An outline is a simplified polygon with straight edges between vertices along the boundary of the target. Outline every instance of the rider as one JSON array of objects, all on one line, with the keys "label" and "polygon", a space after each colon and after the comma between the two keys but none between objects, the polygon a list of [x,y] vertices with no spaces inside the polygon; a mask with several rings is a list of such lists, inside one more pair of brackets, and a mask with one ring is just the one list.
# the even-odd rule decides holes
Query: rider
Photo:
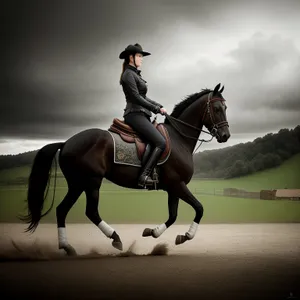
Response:
[{"label": "rider", "polygon": [[152,185],[153,181],[150,175],[157,163],[166,146],[166,142],[164,138],[152,124],[150,118],[152,116],[151,112],[156,114],[161,113],[162,115],[167,112],[162,105],[146,97],[147,89],[146,81],[141,76],[141,71],[137,69],[141,67],[143,56],[152,55],[148,52],[143,51],[142,47],[137,43],[133,45],[129,45],[120,53],[119,58],[124,59],[122,71],[120,78],[120,85],[122,85],[123,90],[127,103],[123,113],[124,122],[130,126],[140,135],[142,139],[149,141],[154,147],[150,157],[144,167],[139,178],[138,183],[139,186]]}]

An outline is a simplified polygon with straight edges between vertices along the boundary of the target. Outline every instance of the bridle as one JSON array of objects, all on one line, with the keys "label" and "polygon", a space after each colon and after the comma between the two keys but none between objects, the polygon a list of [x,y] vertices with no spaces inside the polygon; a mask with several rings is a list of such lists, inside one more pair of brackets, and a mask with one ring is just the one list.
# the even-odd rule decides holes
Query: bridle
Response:
[{"label": "bridle", "polygon": [[215,136],[216,137],[218,133],[217,133],[219,128],[221,128],[225,126],[229,126],[228,122],[227,121],[223,121],[216,123],[215,122],[215,116],[213,112],[212,105],[213,102],[217,101],[221,101],[225,102],[225,99],[217,97],[213,98],[212,97],[212,92],[210,92],[208,96],[207,104],[207,108],[203,114],[202,123],[204,123],[205,118],[207,114],[208,114],[212,124],[213,125],[211,129],[209,130],[211,135]]},{"label": "bridle", "polygon": [[[163,114],[168,120],[173,127],[183,136],[192,139],[196,140],[201,142],[194,152],[195,153],[200,146],[201,146],[203,142],[210,142],[213,138],[218,136],[218,129],[225,126],[229,126],[227,121],[223,121],[216,123],[215,122],[215,118],[212,107],[212,103],[216,101],[226,101],[222,98],[216,97],[217,98],[212,98],[212,96],[213,92],[210,92],[206,103],[206,109],[203,115],[202,119],[202,123],[204,122],[206,115],[209,115],[209,117],[212,123],[212,128],[208,131],[202,129],[189,124],[183,121],[173,117],[167,114]],[[203,132],[212,135],[211,139],[207,140],[196,138],[195,137],[184,134],[177,125],[176,122],[178,122],[182,124],[195,130],[199,131],[199,136],[201,132]]]}]

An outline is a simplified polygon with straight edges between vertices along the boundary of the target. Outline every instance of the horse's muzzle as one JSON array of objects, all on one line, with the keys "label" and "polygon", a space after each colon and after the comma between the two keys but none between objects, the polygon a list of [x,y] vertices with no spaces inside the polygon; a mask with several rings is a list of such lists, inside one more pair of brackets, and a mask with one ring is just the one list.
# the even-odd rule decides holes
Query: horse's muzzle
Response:
[{"label": "horse's muzzle", "polygon": [[231,136],[229,130],[228,126],[224,126],[226,127],[223,127],[218,130],[217,131],[216,138],[219,143],[223,143],[227,142],[227,141],[230,137]]}]

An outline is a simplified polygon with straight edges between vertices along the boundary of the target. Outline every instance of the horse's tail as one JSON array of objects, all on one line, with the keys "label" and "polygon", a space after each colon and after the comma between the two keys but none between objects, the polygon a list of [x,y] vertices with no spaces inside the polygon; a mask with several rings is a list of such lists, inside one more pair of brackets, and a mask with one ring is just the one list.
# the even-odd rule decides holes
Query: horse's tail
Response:
[{"label": "horse's tail", "polygon": [[[53,143],[45,146],[38,151],[35,157],[29,178],[28,183],[27,201],[28,215],[19,217],[23,222],[30,223],[25,232],[29,231],[34,232],[39,224],[40,219],[49,213],[53,207],[54,201],[55,189],[54,185],[54,191],[52,203],[50,208],[42,215],[43,205],[48,193],[51,174],[51,170],[52,162],[58,150],[61,149],[64,143]],[[55,158],[55,164],[56,168],[55,173],[55,185],[56,183],[56,179],[57,163]],[[47,187],[46,195],[44,195],[46,187]]]}]

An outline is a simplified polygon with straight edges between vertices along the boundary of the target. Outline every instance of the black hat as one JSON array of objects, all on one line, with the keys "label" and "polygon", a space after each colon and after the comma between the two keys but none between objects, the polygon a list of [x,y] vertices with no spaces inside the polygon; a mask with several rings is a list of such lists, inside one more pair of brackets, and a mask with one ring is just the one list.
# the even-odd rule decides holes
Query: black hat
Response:
[{"label": "black hat", "polygon": [[131,54],[140,53],[144,56],[152,55],[151,54],[151,53],[143,51],[142,47],[137,42],[135,45],[131,45],[131,44],[126,47],[125,50],[120,53],[119,57],[120,59],[124,59]]}]

